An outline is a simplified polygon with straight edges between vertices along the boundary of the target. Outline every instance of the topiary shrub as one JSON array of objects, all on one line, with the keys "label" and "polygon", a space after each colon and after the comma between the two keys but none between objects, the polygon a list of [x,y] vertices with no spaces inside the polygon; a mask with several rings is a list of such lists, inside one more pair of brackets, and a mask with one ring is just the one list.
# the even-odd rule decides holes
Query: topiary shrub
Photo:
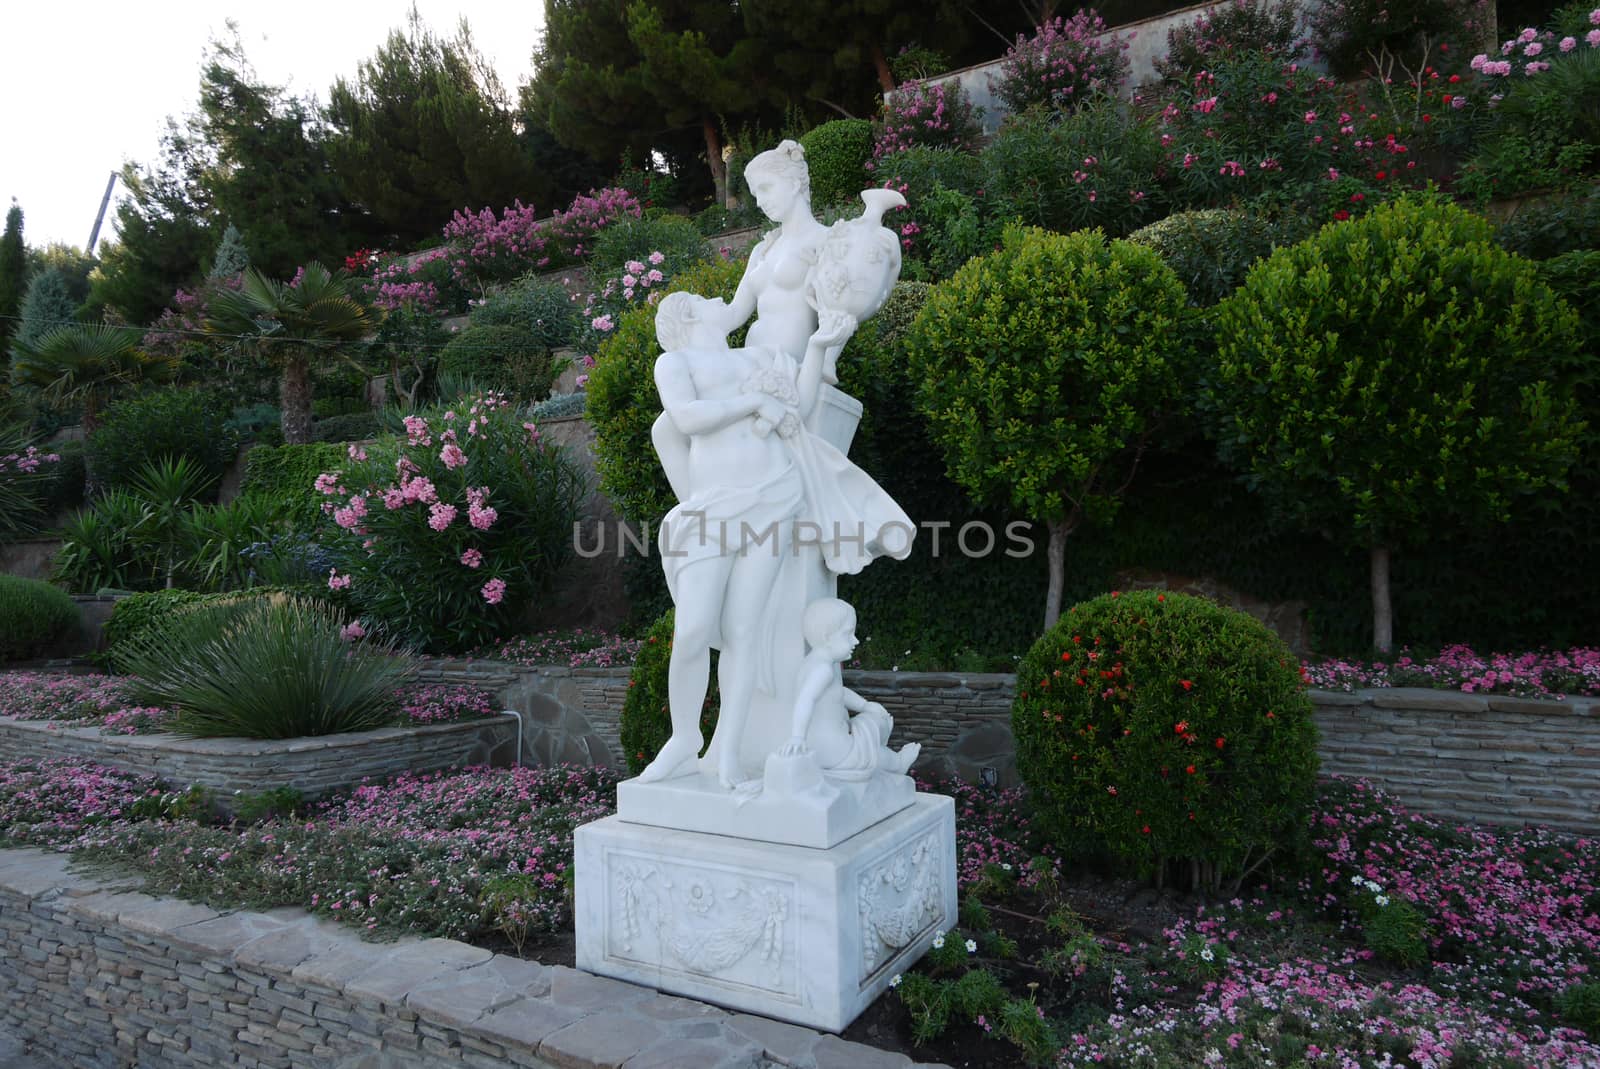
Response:
[{"label": "topiary shrub", "polygon": [[381,433],[383,426],[382,418],[374,411],[368,410],[320,418],[313,423],[312,434],[314,441],[321,442],[344,443],[370,439]]},{"label": "topiary shrub", "polygon": [[122,400],[111,406],[88,440],[87,457],[99,488],[106,489],[130,486],[144,463],[162,458],[189,457],[213,482],[207,499],[215,500],[217,483],[238,454],[238,439],[228,427],[230,407],[210,392],[201,390],[166,389]]},{"label": "topiary shrub", "polygon": [[[623,314],[615,329],[599,347],[588,382],[586,412],[596,434],[595,449],[602,490],[629,522],[654,524],[676,503],[652,445],[651,427],[663,409],[654,381],[654,361],[661,351],[656,339],[654,305],[642,304]],[[661,294],[684,291],[731,301],[744,269],[743,260],[706,262],[672,278]],[[743,330],[730,334],[729,345],[741,345]]]},{"label": "topiary shrub", "polygon": [[320,527],[322,499],[315,493],[315,482],[319,474],[337,468],[346,458],[346,446],[335,443],[308,443],[299,445],[265,446],[254,448],[248,453],[241,493],[261,494],[285,502],[288,508],[290,522],[298,531]]},{"label": "topiary shrub", "polygon": [[522,399],[541,400],[547,396],[558,372],[549,351],[518,326],[471,326],[454,336],[440,352],[438,370],[441,379],[450,377],[471,382],[479,388],[500,390]]},{"label": "topiary shrub", "polygon": [[1210,308],[1232,293],[1242,282],[1251,265],[1272,252],[1278,228],[1257,213],[1229,209],[1207,209],[1175,213],[1130,233],[1127,240],[1153,248],[1184,282],[1191,305]]},{"label": "topiary shrub", "polygon": [[839,119],[817,126],[800,138],[810,175],[812,203],[816,206],[851,200],[868,184],[865,165],[871,154],[873,135],[871,122],[859,119]]},{"label": "topiary shrub", "polygon": [[1060,846],[1076,854],[1105,854],[1164,881],[1170,878],[1215,889],[1228,877],[1238,882],[1258,863],[1303,835],[1315,789],[1317,735],[1299,665],[1280,639],[1249,615],[1188,595],[1148,592],[1108,594],[1074,606],[1031,648],[1019,666],[1012,718],[1020,774],[1032,793],[1036,827]]},{"label": "topiary shrub", "polygon": [[[674,624],[674,612],[668,609],[648,630],[635,661],[620,719],[620,739],[629,771],[636,776],[647,765],[671,734],[668,694],[668,674]],[[704,740],[708,743],[715,728],[720,699],[717,681],[716,654],[713,650],[707,695],[703,707],[700,726]]]},{"label": "topiary shrub", "polygon": [[66,593],[48,583],[0,573],[0,662],[30,659],[43,651],[78,621],[79,609]]}]

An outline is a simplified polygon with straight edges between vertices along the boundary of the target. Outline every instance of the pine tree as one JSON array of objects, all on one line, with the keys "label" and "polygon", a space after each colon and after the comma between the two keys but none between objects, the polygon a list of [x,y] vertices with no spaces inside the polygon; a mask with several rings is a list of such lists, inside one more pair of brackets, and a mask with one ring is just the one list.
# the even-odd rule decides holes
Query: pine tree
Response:
[{"label": "pine tree", "polygon": [[249,265],[249,256],[241,234],[233,224],[229,223],[226,227],[213,258],[213,264],[207,277],[214,280],[234,278],[242,274]]},{"label": "pine tree", "polygon": [[14,199],[7,214],[4,231],[0,238],[0,352],[7,348],[16,328],[16,320],[24,293],[26,266],[26,251],[23,238],[23,211]]},{"label": "pine tree", "polygon": [[58,327],[73,323],[77,305],[70,296],[67,278],[59,269],[50,269],[38,273],[31,279],[21,306],[20,321],[14,341],[18,347],[30,348],[45,334]]}]

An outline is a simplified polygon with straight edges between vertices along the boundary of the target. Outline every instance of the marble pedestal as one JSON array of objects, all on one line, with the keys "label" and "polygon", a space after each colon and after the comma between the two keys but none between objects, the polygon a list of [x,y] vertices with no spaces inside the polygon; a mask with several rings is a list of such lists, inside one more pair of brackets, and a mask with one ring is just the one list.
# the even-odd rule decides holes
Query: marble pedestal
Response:
[{"label": "marble pedestal", "polygon": [[955,925],[957,904],[953,799],[920,793],[909,807],[826,850],[634,824],[613,816],[578,828],[575,834],[576,963],[579,968],[733,1008],[834,1032],[841,1031],[886,988],[891,977],[909,967],[926,951],[936,933]]}]

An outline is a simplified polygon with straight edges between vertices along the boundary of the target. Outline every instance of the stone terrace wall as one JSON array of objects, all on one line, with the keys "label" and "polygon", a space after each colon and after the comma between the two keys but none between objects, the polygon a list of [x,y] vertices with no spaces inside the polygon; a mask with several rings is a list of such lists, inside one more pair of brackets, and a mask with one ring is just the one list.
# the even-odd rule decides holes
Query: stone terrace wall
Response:
[{"label": "stone terrace wall", "polygon": [[483,764],[509,765],[513,760],[517,724],[508,717],[413,728],[394,728],[288,740],[188,739],[167,735],[128,736],[103,734],[96,728],[76,728],[49,721],[22,721],[0,716],[0,759],[69,758],[100,763],[132,772],[154,774],[176,786],[201,785],[212,791],[223,804],[234,791],[253,793],[280,787],[293,788],[309,799],[371,777]]},{"label": "stone terrace wall", "polygon": [[[1393,688],[1347,693],[1312,691],[1324,772],[1369,778],[1415,808],[1472,821],[1541,823],[1586,833],[1600,830],[1600,700],[1576,698],[1561,702],[1474,695],[1414,688]],[[845,671],[846,685],[886,708],[895,721],[895,741],[922,743],[918,771],[979,781],[985,768],[992,769],[1001,787],[1016,784],[1015,745],[1009,727],[1015,680],[1012,675]],[[629,669],[520,668],[497,661],[435,662],[429,673],[437,678],[471,680],[500,691],[506,705],[526,713],[529,736],[523,753],[528,761],[591,761],[599,753],[611,767],[622,767],[618,725]]]},{"label": "stone terrace wall", "polygon": [[657,993],[651,989],[509,957],[445,939],[408,939],[382,944],[362,942],[354,932],[295,910],[225,913],[177,900],[155,898],[66,872],[66,855],[30,850],[0,851],[0,1007],[0,1025],[33,1045],[33,1058],[72,1069],[264,1067],[275,1069],[417,1069],[442,1066],[667,1069],[767,1069],[778,1065],[825,1069],[913,1069],[910,1059],[804,1029]]}]

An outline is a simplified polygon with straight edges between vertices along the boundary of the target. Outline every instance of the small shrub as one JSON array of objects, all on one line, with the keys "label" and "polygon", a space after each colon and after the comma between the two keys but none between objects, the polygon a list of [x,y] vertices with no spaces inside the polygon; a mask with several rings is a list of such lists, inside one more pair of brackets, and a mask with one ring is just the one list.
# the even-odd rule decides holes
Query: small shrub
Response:
[{"label": "small shrub", "polygon": [[1566,253],[1600,249],[1600,182],[1535,203],[1526,203],[1500,227],[1496,241],[1508,251],[1537,260],[1547,260]]},{"label": "small shrub", "polygon": [[473,309],[470,320],[472,327],[512,327],[521,331],[530,342],[548,350],[572,345],[580,325],[577,308],[566,288],[556,282],[530,276],[522,279],[487,297]]},{"label": "small shrub", "polygon": [[1346,76],[1377,68],[1379,59],[1386,51],[1412,67],[1421,66],[1421,60],[1443,40],[1455,46],[1471,43],[1481,36],[1486,19],[1493,19],[1493,9],[1483,0],[1330,0],[1313,8],[1309,18],[1311,40],[1317,52],[1325,57],[1334,74]]},{"label": "small shrub", "polygon": [[385,647],[351,642],[341,634],[341,619],[333,609],[306,599],[279,595],[198,606],[167,616],[162,622],[127,641],[114,659],[118,669],[137,677],[129,689],[135,701],[174,709],[173,732],[190,736],[280,739],[374,729],[393,718],[395,711],[394,689],[412,672],[411,663]]},{"label": "small shrub", "polygon": [[821,124],[804,135],[800,140],[810,174],[812,203],[819,206],[853,199],[867,184],[865,165],[872,152],[873,131],[870,121],[855,119],[840,119]]},{"label": "small shrub", "polygon": [[1200,307],[1212,307],[1239,287],[1252,264],[1271,253],[1278,238],[1278,228],[1255,212],[1225,209],[1205,209],[1175,213],[1130,233],[1128,240],[1153,248],[1184,283],[1191,304]]},{"label": "small shrub", "polygon": [[304,799],[299,791],[290,787],[279,787],[251,793],[235,792],[229,806],[235,818],[244,824],[253,824],[276,818],[292,818],[304,807]]},{"label": "small shrub", "polygon": [[58,588],[44,582],[0,573],[0,662],[31,658],[45,649],[78,621],[80,611],[70,597]]},{"label": "small shrub", "polygon": [[1000,74],[993,84],[994,92],[1014,114],[1033,108],[1065,111],[1079,108],[1098,94],[1115,94],[1129,69],[1126,53],[1132,40],[1111,34],[1104,20],[1093,10],[1080,9],[1069,18],[1058,17],[1038,27],[1031,38],[1020,35],[1001,61]]},{"label": "small shrub", "polygon": [[596,236],[588,260],[588,267],[592,278],[618,277],[626,272],[630,263],[642,263],[657,251],[678,271],[710,257],[711,251],[700,231],[688,218],[669,214],[652,214],[636,219],[624,217],[609,225]]},{"label": "small shrub", "polygon": [[155,459],[188,457],[213,483],[208,496],[215,499],[215,485],[238,454],[238,440],[229,428],[229,408],[207,391],[169,389],[130,398],[113,404],[88,440],[88,458],[98,484],[101,488],[130,487],[142,465]]},{"label": "small shrub", "polygon": [[1181,23],[1168,31],[1168,52],[1154,62],[1155,71],[1168,86],[1188,84],[1198,72],[1215,65],[1219,59],[1247,52],[1257,52],[1289,63],[1299,59],[1304,51],[1296,4],[1282,0],[1232,0],[1200,12],[1193,21]]},{"label": "small shrub", "polygon": [[438,369],[441,378],[451,376],[470,381],[479,388],[504,391],[522,399],[540,400],[548,395],[556,373],[549,350],[541,346],[519,327],[508,326],[470,326],[452,338],[440,353]]},{"label": "small shrub", "polygon": [[343,443],[370,439],[380,433],[383,419],[375,412],[369,410],[319,418],[312,425],[312,439],[317,442]]},{"label": "small shrub", "polygon": [[[629,772],[636,775],[650,762],[671,734],[667,681],[675,614],[670,610],[652,625],[646,633],[634,664],[620,719],[620,738]],[[715,728],[720,699],[716,671],[716,653],[713,651],[709,683],[701,717],[700,727],[704,740],[708,743]]]},{"label": "small shrub", "polygon": [[1139,592],[1106,595],[1075,606],[1033,646],[1019,666],[1012,723],[1018,746],[1018,767],[1034,798],[1037,826],[1056,843],[1071,851],[1108,854],[1161,878],[1168,864],[1214,887],[1226,876],[1241,877],[1253,863],[1301,837],[1315,788],[1316,734],[1298,665],[1281,640],[1250,616],[1189,595]]},{"label": "small shrub", "polygon": [[483,889],[484,905],[489,918],[512,945],[519,957],[536,914],[530,905],[538,902],[541,890],[537,878],[530,874],[510,873],[486,879]]},{"label": "small shrub", "polygon": [[1600,982],[1577,982],[1562,990],[1556,999],[1556,1008],[1562,1019],[1571,1026],[1581,1029],[1592,1037],[1600,1036]]}]

